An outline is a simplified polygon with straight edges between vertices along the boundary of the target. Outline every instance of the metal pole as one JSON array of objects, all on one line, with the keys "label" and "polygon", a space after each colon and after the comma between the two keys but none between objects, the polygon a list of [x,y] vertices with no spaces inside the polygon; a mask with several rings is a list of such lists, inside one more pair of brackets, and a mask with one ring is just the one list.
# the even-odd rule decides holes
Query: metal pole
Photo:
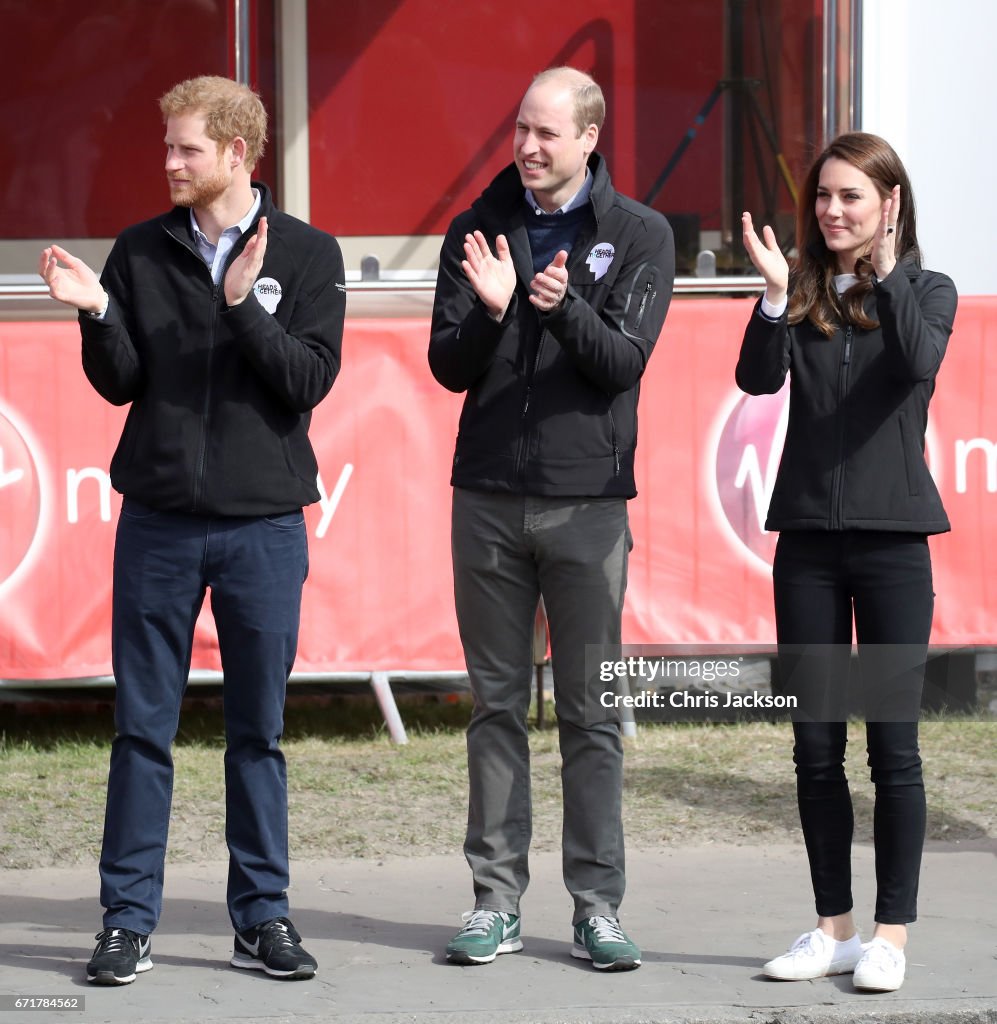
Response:
[{"label": "metal pole", "polygon": [[745,200],[744,134],[747,103],[743,88],[744,74],[744,14],[745,0],[728,0],[726,7],[726,61],[725,78],[729,83],[739,83],[725,91],[725,124],[726,158],[724,165],[726,201],[722,211],[722,236],[724,245],[733,245]]},{"label": "metal pole", "polygon": [[396,744],[407,744],[407,735],[392,692],[389,675],[385,672],[372,672],[370,682],[380,707],[391,738]]},{"label": "metal pole", "polygon": [[233,0],[233,8],[235,31],[235,77],[238,82],[246,85],[250,85],[249,8],[249,0]]},{"label": "metal pole", "polygon": [[837,116],[838,98],[836,65],[838,42],[837,20],[838,12],[838,0],[824,0],[823,25],[823,116],[821,150],[837,135],[838,120]]},{"label": "metal pole", "polygon": [[277,38],[277,92],[278,114],[276,129],[280,208],[306,222],[310,221],[310,152],[308,93],[307,0],[277,0],[275,9]]},{"label": "metal pole", "polygon": [[862,122],[862,36],[863,0],[852,0],[851,16],[850,62],[850,117],[848,126],[850,131],[860,130]]}]

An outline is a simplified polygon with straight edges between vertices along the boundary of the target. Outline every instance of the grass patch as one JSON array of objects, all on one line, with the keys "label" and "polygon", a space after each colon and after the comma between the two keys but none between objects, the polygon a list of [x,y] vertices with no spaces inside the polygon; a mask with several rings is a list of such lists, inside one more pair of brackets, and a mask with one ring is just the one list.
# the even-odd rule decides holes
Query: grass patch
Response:
[{"label": "grass patch", "polygon": [[[289,700],[283,746],[289,765],[291,851],[295,859],[460,853],[466,817],[466,769],[463,730],[470,712],[467,701],[399,701],[410,742],[400,747],[390,743],[373,700],[304,696]],[[705,843],[754,844],[796,840],[799,835],[789,725],[755,722],[730,725],[645,725],[627,746],[625,812],[628,842],[633,848]],[[100,848],[109,746],[113,731],[109,705],[82,713],[79,708],[41,717],[23,714],[7,717],[0,741],[0,868],[64,865],[96,861]],[[923,722],[920,732],[929,806],[929,838],[957,841],[997,835],[997,801],[991,781],[997,769],[997,747],[993,723],[952,719]],[[169,855],[171,862],[224,859],[223,720],[212,699],[197,698],[185,709],[175,749],[176,777]],[[559,761],[556,729],[531,732],[535,849],[558,849],[561,823]],[[857,841],[871,841],[873,792],[865,763],[863,726],[849,726],[849,772],[855,808]]]}]

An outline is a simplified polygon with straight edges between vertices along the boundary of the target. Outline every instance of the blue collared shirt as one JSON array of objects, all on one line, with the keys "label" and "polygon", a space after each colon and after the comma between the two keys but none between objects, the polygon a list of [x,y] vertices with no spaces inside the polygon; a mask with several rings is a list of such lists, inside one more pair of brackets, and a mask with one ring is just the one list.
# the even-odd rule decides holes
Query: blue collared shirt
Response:
[{"label": "blue collared shirt", "polygon": [[193,209],[190,210],[191,225],[198,250],[210,270],[213,281],[217,285],[221,283],[223,269],[230,252],[243,233],[249,228],[261,205],[261,198],[258,190],[253,188],[254,201],[247,215],[235,225],[227,228],[222,232],[217,245],[213,245],[199,227]]},{"label": "blue collared shirt", "polygon": [[[593,185],[593,176],[590,169],[586,167],[586,175],[585,180],[579,189],[569,200],[553,213],[562,214],[580,206],[587,202]],[[536,214],[547,213],[537,204],[532,190],[527,189],[524,195]]]}]

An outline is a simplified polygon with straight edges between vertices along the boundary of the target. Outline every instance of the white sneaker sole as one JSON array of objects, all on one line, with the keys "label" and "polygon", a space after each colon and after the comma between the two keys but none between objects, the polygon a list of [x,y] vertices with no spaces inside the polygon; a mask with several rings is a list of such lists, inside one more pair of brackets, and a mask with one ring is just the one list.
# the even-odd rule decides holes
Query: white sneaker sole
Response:
[{"label": "white sneaker sole", "polygon": [[786,971],[781,971],[777,968],[771,968],[766,964],[762,969],[764,975],[769,979],[783,981],[801,981],[814,980],[824,977],[836,976],[853,973],[857,962],[844,961],[837,964],[833,963],[825,970],[819,973],[790,973]]},{"label": "white sneaker sole", "polygon": [[628,956],[622,956],[610,963],[599,963],[593,960],[591,955],[585,947],[573,944],[571,952],[572,957],[591,961],[594,968],[598,970],[622,971],[637,969],[642,963],[641,959]]},{"label": "white sneaker sole", "polygon": [[118,977],[109,970],[99,971],[94,974],[87,973],[87,981],[92,984],[105,985],[122,985],[134,982],[138,974],[143,973],[153,969],[154,965],[150,958],[146,957],[138,961],[135,968],[135,973],[126,977]]},{"label": "white sneaker sole", "polygon": [[870,983],[864,984],[854,984],[854,988],[858,991],[865,992],[871,992],[876,993],[897,991],[901,988],[903,981],[896,984],[888,984],[884,983],[874,984]]},{"label": "white sneaker sole", "polygon": [[446,954],[446,958],[449,963],[460,965],[481,965],[493,962],[497,955],[521,951],[524,947],[521,938],[507,940],[500,944],[495,953],[484,957],[476,957],[464,951],[457,951]]},{"label": "white sneaker sole", "polygon": [[317,968],[307,966],[288,971],[281,971],[267,966],[262,960],[248,956],[243,956],[235,953],[230,960],[230,965],[237,968],[252,970],[262,970],[270,976],[287,979],[309,979],[317,972]]},{"label": "white sneaker sole", "polygon": [[853,979],[853,985],[856,990],[866,992],[888,992],[897,991],[902,985],[905,979],[905,975],[898,979],[890,979],[882,980],[866,979],[859,975]]}]

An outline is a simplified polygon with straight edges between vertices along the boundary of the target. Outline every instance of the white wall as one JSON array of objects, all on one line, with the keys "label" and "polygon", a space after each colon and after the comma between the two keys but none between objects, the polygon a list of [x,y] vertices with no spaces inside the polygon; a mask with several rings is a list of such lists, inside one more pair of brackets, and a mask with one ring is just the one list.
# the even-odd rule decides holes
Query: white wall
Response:
[{"label": "white wall", "polygon": [[861,129],[881,135],[894,146],[907,167],[917,199],[919,239],[924,250],[926,267],[950,274],[962,294],[997,294],[997,118],[994,113],[994,80],[997,75],[997,1],[988,0],[864,0],[863,12]]}]

